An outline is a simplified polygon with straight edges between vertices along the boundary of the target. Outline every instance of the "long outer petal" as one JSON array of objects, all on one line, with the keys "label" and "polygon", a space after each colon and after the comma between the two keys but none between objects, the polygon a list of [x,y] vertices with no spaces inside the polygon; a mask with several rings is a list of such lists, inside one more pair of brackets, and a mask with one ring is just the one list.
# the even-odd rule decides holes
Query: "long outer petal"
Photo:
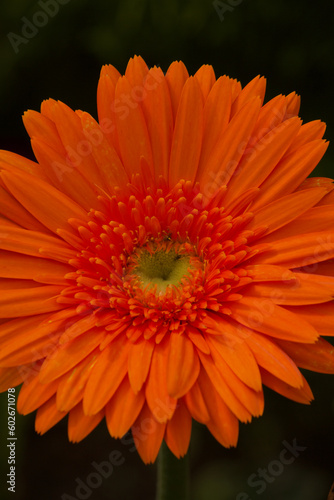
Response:
[{"label": "long outer petal", "polygon": [[[117,106],[115,109],[115,117],[120,150],[120,156],[126,172],[131,180],[132,174],[136,174],[141,172],[140,158],[144,157],[151,170],[153,162],[151,145],[146,123],[140,104],[142,97],[136,97],[133,92],[133,89],[126,77],[119,78],[116,88],[115,95]],[[140,92],[144,93],[146,89],[142,88]]]},{"label": "long outer petal", "polygon": [[154,462],[158,454],[165,433],[166,423],[161,423],[157,422],[147,404],[145,404],[135,423],[131,428],[134,441],[139,455],[146,464]]},{"label": "long outer petal", "polygon": [[154,341],[145,340],[132,345],[131,346],[129,351],[128,368],[128,373],[131,386],[135,393],[139,392],[147,378],[149,372],[152,355],[154,348]]},{"label": "long outer petal", "polygon": [[168,355],[167,370],[167,390],[170,396],[178,399],[187,393],[191,388],[198,376],[200,369],[200,364],[197,352],[192,343],[184,334],[172,333],[169,339],[170,347]]},{"label": "long outer petal", "polygon": [[118,338],[106,347],[100,355],[91,372],[84,392],[83,405],[85,415],[93,415],[101,410],[115,393],[123,379],[127,371],[129,346],[129,342],[124,342],[123,338]]},{"label": "long outer petal", "polygon": [[[71,218],[77,218],[82,220],[86,220],[87,216],[86,212],[77,204],[64,194],[45,182],[38,179],[28,174],[23,173],[19,175],[10,174],[9,172],[2,172],[1,176],[10,192],[19,200],[22,205],[50,230],[56,232],[59,227],[73,232],[73,229],[67,221]],[[29,189],[26,188],[29,184]]]},{"label": "long outer petal", "polygon": [[334,374],[334,346],[325,340],[326,339],[319,338],[315,344],[313,344],[311,350],[308,345],[285,341],[280,341],[279,343],[282,348],[294,361],[299,367],[314,371],[321,373],[325,373]]},{"label": "long outer petal", "polygon": [[198,380],[201,391],[210,415],[210,420],[207,424],[207,426],[216,439],[224,446],[228,448],[236,445],[238,437],[238,421],[237,419],[228,408],[216,390],[205,371],[202,369]]},{"label": "long outer petal", "polygon": [[[181,179],[189,180],[193,183],[195,181],[201,149],[203,130],[203,101],[201,91],[198,82],[194,77],[190,77],[185,84],[182,92],[176,117],[175,125],[171,148],[171,153],[169,167],[169,184],[172,188]],[[191,143],[191,148],[188,147]]]},{"label": "long outer petal", "polygon": [[110,435],[117,438],[121,438],[130,428],[134,423],[138,416],[142,408],[145,401],[144,389],[135,394],[130,384],[127,376],[126,376],[111,399],[106,406],[106,419],[107,425]]},{"label": "long outer petal", "polygon": [[81,401],[69,412],[68,425],[68,435],[69,441],[76,443],[80,441],[86,437],[100,422],[104,416],[104,412],[103,410],[91,416],[88,416],[84,414]]},{"label": "long outer petal", "polygon": [[172,105],[174,121],[176,117],[180,99],[184,85],[189,77],[188,71],[182,61],[174,61],[169,67],[166,74],[166,80],[169,90]]},{"label": "long outer petal", "polygon": [[171,418],[175,410],[177,404],[177,400],[169,396],[167,388],[167,364],[169,343],[164,340],[154,348],[149,375],[146,384],[146,400],[151,411],[156,421],[163,423]]},{"label": "long outer petal", "polygon": [[82,336],[74,339],[59,347],[55,346],[54,351],[44,362],[40,372],[40,382],[45,383],[50,382],[63,374],[72,368],[78,363],[92,352],[101,342],[105,336],[105,332],[101,329],[94,328]]},{"label": "long outer petal", "polygon": [[37,410],[35,422],[35,429],[39,434],[43,434],[57,423],[64,417],[66,416],[67,412],[60,412],[57,408],[56,401],[56,397],[55,395],[47,401]]},{"label": "long outer petal", "polygon": [[304,404],[309,404],[314,398],[311,390],[305,378],[302,375],[303,382],[303,386],[299,388],[296,388],[289,385],[265,370],[266,369],[261,369],[261,375],[264,385],[275,391],[285,397],[297,402]]},{"label": "long outer petal", "polygon": [[[245,338],[245,341],[252,351],[259,365],[265,369],[270,373],[279,379],[293,387],[300,388],[302,385],[302,376],[296,365],[290,357],[274,342],[262,335],[258,334],[255,332],[250,332],[249,336]],[[310,349],[309,344],[306,349]]]},{"label": "long outer petal", "polygon": [[191,434],[192,419],[190,414],[185,404],[181,401],[179,402],[175,412],[171,420],[167,422],[166,429],[165,440],[167,445],[174,455],[178,458],[183,457],[187,453],[189,445]]},{"label": "long outer petal", "polygon": [[242,299],[229,304],[234,319],[243,325],[273,337],[300,342],[311,343],[315,341],[318,337],[317,333],[311,325],[301,319],[301,318],[280,306],[276,305],[271,299],[265,298],[260,299],[253,297],[248,297],[244,296]]}]

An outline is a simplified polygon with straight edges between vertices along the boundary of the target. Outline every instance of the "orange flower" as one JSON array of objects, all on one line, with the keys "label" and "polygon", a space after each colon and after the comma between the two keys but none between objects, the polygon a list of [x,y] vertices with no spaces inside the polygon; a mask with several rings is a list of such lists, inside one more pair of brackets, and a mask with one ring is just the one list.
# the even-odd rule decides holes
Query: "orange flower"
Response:
[{"label": "orange flower", "polygon": [[187,452],[193,419],[205,424],[218,441],[227,448],[237,444],[238,421],[247,422],[263,413],[263,384],[294,401],[309,403],[313,395],[298,367],[325,373],[334,373],[333,347],[319,335],[333,335],[334,249],[333,227],[334,209],[333,183],[328,178],[307,178],[328,147],[322,139],[325,127],[319,120],[303,125],[298,117],[299,99],[295,93],[276,97],[263,106],[265,79],[257,77],[242,89],[239,82],[224,76],[216,80],[212,67],[203,65],[192,78],[181,61],[172,63],[165,76],[159,67],[149,69],[139,56],[130,60],[123,78],[113,66],[103,66],[97,92],[99,123],[87,114],[50,99],[42,103],[41,112],[29,111],[23,116],[37,163],[2,150],[0,157],[1,182],[0,273],[1,390],[23,383],[18,399],[18,410],[24,415],[37,409],[36,430],[42,434],[68,414],[69,440],[78,442],[93,430],[104,416],[111,436],[121,437],[130,429],[143,462],[154,462],[163,439],[178,458]]}]

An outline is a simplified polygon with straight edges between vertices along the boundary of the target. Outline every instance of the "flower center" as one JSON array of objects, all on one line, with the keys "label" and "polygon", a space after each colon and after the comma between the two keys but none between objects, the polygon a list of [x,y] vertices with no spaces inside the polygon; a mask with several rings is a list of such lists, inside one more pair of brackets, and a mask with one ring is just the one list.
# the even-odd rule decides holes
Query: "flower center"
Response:
[{"label": "flower center", "polygon": [[168,250],[159,250],[153,253],[147,250],[142,251],[139,257],[135,272],[135,273],[142,283],[143,288],[156,286],[157,292],[160,293],[165,293],[167,287],[170,285],[178,286],[181,282],[182,278],[187,275],[190,263],[189,257],[181,255],[174,250],[176,249],[170,249]]},{"label": "flower center", "polygon": [[203,207],[199,191],[194,193],[190,185],[183,181],[170,191],[164,186],[142,192],[142,185],[133,186],[133,194],[120,200],[116,194],[110,198],[100,197],[101,210],[90,210],[85,221],[71,220],[79,235],[69,241],[78,251],[77,255],[68,262],[75,269],[66,275],[69,285],[56,300],[60,303],[76,306],[77,314],[92,311],[97,318],[96,323],[110,333],[109,341],[124,332],[133,343],[141,336],[146,339],[155,338],[158,344],[169,331],[183,332],[190,327],[202,329],[209,312],[230,315],[229,303],[240,299],[242,289],[253,281],[242,265],[262,249],[250,246],[266,229],[261,227],[251,231],[246,226],[254,215],[244,211],[245,207],[241,206],[232,215],[219,206],[220,198]]}]

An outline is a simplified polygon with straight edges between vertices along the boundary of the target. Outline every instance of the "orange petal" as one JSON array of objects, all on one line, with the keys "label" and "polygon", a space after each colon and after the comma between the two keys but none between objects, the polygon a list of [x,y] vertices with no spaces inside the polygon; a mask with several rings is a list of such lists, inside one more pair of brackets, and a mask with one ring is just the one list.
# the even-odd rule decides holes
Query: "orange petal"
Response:
[{"label": "orange petal", "polygon": [[57,379],[47,384],[41,384],[39,378],[37,373],[36,376],[31,379],[21,387],[17,402],[17,408],[19,412],[24,415],[28,414],[35,410],[41,406],[47,401],[56,393],[60,381],[61,380]]},{"label": "orange petal", "polygon": [[285,308],[299,316],[312,325],[317,331],[319,335],[330,336],[334,336],[334,302],[331,301],[326,303],[306,306],[288,307]]},{"label": "orange petal", "polygon": [[234,103],[237,98],[242,90],[242,88],[241,84],[238,80],[234,79],[231,79],[232,85],[232,103]]},{"label": "orange petal", "polygon": [[142,408],[145,401],[145,395],[143,390],[135,394],[130,384],[127,376],[126,376],[111,399],[107,404],[105,409],[107,426],[110,434],[112,437],[121,438],[130,428],[134,423],[138,416]]},{"label": "orange petal", "polygon": [[[0,318],[10,318],[35,315],[41,314],[58,310],[64,307],[55,300],[62,290],[64,286],[48,285],[39,285],[27,281],[27,288],[12,289],[3,291],[0,295]],[[13,279],[13,287],[15,283]]]},{"label": "orange petal", "polygon": [[231,115],[233,116],[251,99],[255,97],[259,97],[262,106],[265,94],[266,86],[266,79],[258,75],[249,82],[241,91],[238,95],[234,102],[232,107],[232,111]]},{"label": "orange petal", "polygon": [[290,237],[321,231],[330,231],[332,228],[332,222],[334,219],[334,205],[328,205],[324,206],[317,206],[310,209],[296,219],[280,229],[270,234],[263,237],[260,242],[266,242],[276,241]]},{"label": "orange petal", "polygon": [[2,214],[12,221],[24,228],[37,231],[45,231],[45,227],[26,210],[22,206],[15,198],[2,187],[0,187],[0,213]]},{"label": "orange petal", "polygon": [[81,361],[74,366],[70,371],[66,373],[60,382],[57,389],[57,408],[61,411],[69,411],[82,400],[87,381],[100,352],[98,348],[97,348]]},{"label": "orange petal", "polygon": [[204,370],[201,371],[198,381],[204,400],[210,415],[210,421],[206,424],[212,434],[223,446],[228,448],[236,445],[238,438],[238,421],[237,419],[228,408],[217,392],[214,385],[210,380]]},{"label": "orange petal", "polygon": [[209,198],[213,197],[220,187],[227,184],[237,167],[251,134],[259,112],[261,103],[259,98],[255,97],[246,103],[244,107],[235,115],[228,125],[222,138],[213,150],[208,162],[204,171],[199,174],[197,179],[200,183],[204,194]]},{"label": "orange petal", "polygon": [[253,389],[257,391],[261,390],[262,387],[260,373],[258,367],[251,350],[248,348],[247,344],[239,342],[232,337],[228,339],[225,333],[222,335],[207,335],[207,341],[210,347],[211,351],[214,349],[223,359],[240,380]]},{"label": "orange petal", "polygon": [[249,146],[257,144],[262,138],[265,135],[278,126],[284,120],[286,112],[287,106],[287,100],[286,96],[279,95],[267,102],[261,109],[259,113],[258,119],[253,131]]},{"label": "orange petal", "polygon": [[200,365],[198,356],[192,342],[183,334],[171,333],[169,340],[170,347],[168,355],[167,370],[167,390],[169,395],[177,399],[181,397],[189,391],[197,378],[200,370]]},{"label": "orange petal", "polygon": [[[51,147],[59,152],[66,153],[65,149],[61,141],[56,127],[53,121],[48,117],[43,114],[38,112],[34,110],[29,110],[24,113],[22,118],[25,127],[31,139],[35,138],[40,139],[47,143]],[[46,177],[49,177],[47,171],[46,173]],[[54,101],[52,101],[52,107]]]},{"label": "orange petal", "polygon": [[86,212],[78,205],[64,194],[43,181],[31,175],[23,173],[19,175],[7,172],[2,172],[1,176],[8,188],[18,201],[43,224],[54,232],[59,228],[63,228],[73,232],[73,229],[67,221],[71,218],[77,218],[85,221],[87,216]]},{"label": "orange petal", "polygon": [[145,404],[141,412],[131,430],[137,450],[142,460],[147,464],[155,461],[159,451],[165,432],[166,424],[157,422],[147,404]]},{"label": "orange petal", "polygon": [[90,330],[94,327],[99,323],[99,315],[94,311],[92,312],[88,311],[87,314],[79,319],[77,319],[72,323],[65,326],[65,330],[59,340],[59,344],[63,344],[73,339]]},{"label": "orange petal", "polygon": [[[125,169],[130,179],[132,175],[141,172],[140,159],[143,156],[151,169],[153,163],[152,152],[149,136],[143,112],[139,103],[143,97],[137,96],[126,77],[122,77],[118,81],[116,88],[115,95],[117,106],[115,109],[115,114],[121,159]],[[145,91],[143,87],[141,91],[143,96]]]},{"label": "orange petal", "polygon": [[[93,158],[94,158],[96,165],[105,184],[110,189],[111,193],[116,186],[124,190],[129,182],[129,178],[125,171],[124,167],[115,149],[111,146],[99,124],[87,113],[82,113],[81,118],[82,127],[85,135],[90,138]],[[98,186],[103,188],[103,184]]]},{"label": "orange petal", "polygon": [[329,144],[322,140],[318,139],[307,143],[291,152],[287,151],[279,164],[261,185],[259,194],[252,206],[252,210],[258,209],[277,199],[294,191],[301,183],[314,169],[324,154]]},{"label": "orange petal", "polygon": [[303,124],[296,137],[294,141],[289,148],[288,153],[300,149],[304,145],[312,141],[322,138],[325,132],[326,128],[326,124],[319,120],[316,120]]},{"label": "orange petal", "polygon": [[194,75],[198,82],[200,86],[202,93],[204,101],[205,100],[210,92],[212,87],[214,84],[216,80],[214,71],[212,66],[210,65],[202,65],[197,71]]},{"label": "orange petal", "polygon": [[[334,180],[330,178],[326,177],[310,177],[301,182],[301,183],[296,189],[296,191],[300,191],[306,189],[318,187],[322,187],[327,189],[328,193],[332,192],[334,189]],[[319,201],[318,205],[321,203]]]},{"label": "orange petal", "polygon": [[65,416],[66,416],[67,412],[62,412],[58,411],[56,404],[56,396],[53,396],[38,409],[36,414],[35,425],[35,430],[40,434],[44,434],[48,430],[55,425]]},{"label": "orange petal", "polygon": [[174,118],[174,121],[176,117],[180,99],[182,93],[183,87],[189,76],[187,69],[182,61],[174,61],[169,67],[166,74],[166,81],[168,85],[172,106]]},{"label": "orange petal", "polygon": [[17,154],[9,151],[0,150],[0,161],[5,163],[11,166],[19,169],[32,175],[39,177],[40,179],[47,180],[47,177],[43,171],[43,170],[39,164]]},{"label": "orange petal", "polygon": [[295,93],[296,92],[291,92],[287,97],[287,109],[286,113],[287,117],[295,116],[299,113],[300,107],[300,96]]},{"label": "orange petal", "polygon": [[140,56],[135,55],[134,57],[129,59],[128,63],[126,68],[125,75],[128,80],[133,87],[143,85],[143,81],[149,70],[143,58]]},{"label": "orange petal", "polygon": [[[243,405],[238,398],[238,396],[234,393],[221,375],[216,363],[212,359],[212,357],[199,353],[200,359],[203,367],[201,371],[202,377],[202,382],[199,381],[199,385],[205,402],[210,414],[210,419],[212,418],[212,414],[210,410],[210,406],[207,399],[208,399],[210,392],[209,385],[209,379],[210,382],[224,402],[227,408],[241,421],[246,422],[251,420],[251,413]],[[207,393],[207,398],[203,391],[203,371],[205,371],[208,377],[207,382],[205,385]]]},{"label": "orange petal", "polygon": [[[172,188],[181,179],[188,180],[194,182],[200,156],[203,131],[203,100],[198,82],[195,77],[190,77],[185,84],[183,88],[176,117],[174,132],[172,140],[170,161],[169,166],[169,184]],[[191,143],[191,148],[188,147]]]},{"label": "orange petal", "polygon": [[273,265],[257,264],[259,265],[251,265],[243,266],[243,269],[248,273],[246,274],[252,278],[253,282],[280,281],[286,281],[295,280],[294,274],[287,268]]},{"label": "orange petal", "polygon": [[42,366],[40,373],[40,381],[43,383],[47,383],[67,372],[88,355],[99,345],[105,336],[104,330],[96,328],[94,328],[84,335],[74,339],[59,347],[55,346],[54,351],[47,357]]},{"label": "orange petal", "polygon": [[102,180],[92,155],[91,137],[84,134],[81,126],[81,122],[78,114],[61,101],[58,101],[53,103],[53,120],[55,124],[61,140],[67,153],[67,157],[72,165],[82,174],[85,179],[89,181],[91,185],[101,185]]},{"label": "orange petal", "polygon": [[106,65],[102,67],[97,90],[97,103],[99,123],[103,131],[111,145],[119,155],[119,148],[116,125],[115,114],[115,91],[117,82],[121,75],[112,65]]},{"label": "orange petal", "polygon": [[334,276],[334,259],[329,259],[329,260],[314,264],[313,266],[302,267],[298,269],[298,277],[301,272],[303,275],[303,277],[311,280],[315,279],[320,282],[326,284],[333,284]]},{"label": "orange petal", "polygon": [[281,240],[270,242],[267,249],[262,253],[253,257],[251,263],[255,264],[259,263],[285,266],[289,268],[297,268],[311,265],[312,264],[330,259],[334,257],[334,244],[332,231],[320,231],[317,232],[288,237]]},{"label": "orange petal", "polygon": [[[109,344],[102,352],[99,356],[90,374],[84,393],[83,403],[84,413],[87,415],[93,415],[101,410],[115,393],[123,379],[127,371],[128,361],[128,355],[130,346],[130,342],[125,342],[123,338],[118,338]],[[87,334],[78,338],[85,338]]]},{"label": "orange petal", "polygon": [[0,255],[0,276],[4,278],[20,278],[33,280],[40,283],[60,285],[67,285],[67,282],[63,276],[74,269],[71,266],[61,263],[53,261],[6,251],[2,251]]},{"label": "orange petal", "polygon": [[300,216],[305,212],[318,203],[326,194],[327,190],[323,188],[314,188],[312,189],[308,189],[287,195],[267,205],[254,213],[254,217],[247,226],[247,229],[253,229],[257,227],[264,226],[268,227],[266,234],[270,233],[289,223]]},{"label": "orange petal", "polygon": [[[295,364],[285,352],[273,342],[264,336],[260,335],[255,332],[250,332],[249,336],[245,337],[245,341],[252,351],[258,364],[279,379],[293,387],[300,388],[302,385],[302,376]],[[310,345],[308,344],[306,349],[310,349]]]},{"label": "orange petal", "polygon": [[161,175],[166,179],[168,178],[168,170],[173,129],[173,114],[171,102],[167,84],[163,73],[160,68],[152,68],[148,73],[143,87],[147,90],[148,96],[142,102],[142,106],[146,122],[152,148],[154,170],[156,179]]},{"label": "orange petal", "polygon": [[192,418],[183,401],[179,402],[174,414],[171,420],[167,422],[166,428],[165,441],[167,445],[174,455],[178,458],[183,457],[187,453],[189,445],[191,434]]},{"label": "orange petal", "polygon": [[54,260],[67,263],[71,258],[75,258],[77,253],[66,243],[58,238],[44,234],[38,231],[32,231],[20,228],[0,225],[0,232],[2,236],[0,239],[0,249],[7,250],[38,257],[40,257],[43,249],[53,248],[55,257]]},{"label": "orange petal", "polygon": [[83,413],[82,403],[80,403],[72,409],[69,413],[68,424],[68,435],[69,441],[76,443],[80,441],[86,437],[101,421],[104,415],[104,411],[101,411],[96,414],[92,416],[88,416]]},{"label": "orange petal", "polygon": [[308,343],[313,342],[317,339],[318,335],[312,326],[298,316],[294,314],[282,307],[275,304],[271,299],[265,298],[245,297],[237,301],[229,303],[229,307],[232,312],[232,317],[243,325],[257,330],[268,335],[282,339],[291,340]]},{"label": "orange petal", "polygon": [[[262,414],[264,405],[261,379],[259,380],[258,368],[257,365],[253,371],[254,375],[248,378],[248,385],[241,380],[238,375],[231,368],[227,362],[214,346],[216,344],[212,343],[211,355],[216,368],[219,372],[220,377],[236,396],[241,403],[248,411],[251,415],[258,416]],[[222,335],[211,335],[211,329],[206,336],[211,346],[211,340],[215,341],[217,339],[224,338],[224,343],[230,348],[235,346],[239,346],[238,351],[245,348],[246,354],[250,350],[244,340],[248,333],[247,329],[239,325],[225,322],[220,325]],[[245,355],[243,354],[240,356],[244,359]],[[253,386],[257,389],[253,389],[249,386]],[[243,375],[244,379],[248,377]],[[253,356],[252,352],[248,353]],[[240,367],[237,369],[240,371]],[[246,360],[248,356],[246,355]]]},{"label": "orange petal", "polygon": [[269,283],[271,282],[264,283],[252,284],[247,287],[247,295],[259,298],[270,298],[275,304],[286,305],[296,305],[317,304],[330,301],[334,295],[334,278],[332,284],[322,283],[316,280],[316,276],[305,278],[302,273],[295,273],[296,280],[282,283]]},{"label": "orange petal", "polygon": [[20,384],[24,381],[25,377],[26,370],[30,371],[29,370],[29,365],[20,365],[22,366],[17,366],[10,368],[4,367],[6,368],[0,368],[0,392],[4,392],[11,388],[15,387]]},{"label": "orange petal", "polygon": [[250,415],[248,420],[250,420],[252,415],[254,416],[258,416],[262,415],[264,408],[264,397],[262,389],[262,385],[260,391],[255,391],[243,382],[240,379],[230,368],[228,364],[220,357],[217,356],[215,351],[213,351],[212,355],[217,368],[221,376],[232,391],[237,397],[241,403],[248,411]]},{"label": "orange petal", "polygon": [[[62,322],[65,318],[54,319],[54,314],[45,313],[41,315],[16,319],[12,320],[0,325],[0,338],[2,344],[0,358],[0,364],[3,366],[10,366],[19,365],[32,362],[45,357],[53,351],[61,333]],[[68,317],[74,315],[72,310]],[[15,337],[15,343],[11,340]]]},{"label": "orange petal", "polygon": [[135,393],[139,392],[143,385],[146,380],[149,370],[153,351],[154,347],[154,342],[145,340],[135,344],[131,345],[129,352],[128,369],[129,378],[132,388]]},{"label": "orange petal", "polygon": [[333,207],[334,203],[334,191],[332,191],[326,195],[318,204],[318,206],[327,205],[325,206],[332,205]]},{"label": "orange petal", "polygon": [[210,420],[210,416],[202,394],[199,386],[196,381],[189,392],[184,396],[184,400],[191,415],[194,419],[201,423],[205,423]]},{"label": "orange petal", "polygon": [[297,133],[301,125],[301,121],[297,116],[284,122],[271,131],[260,140],[260,142],[246,150],[244,155],[238,166],[238,175],[232,177],[229,183],[225,201],[223,202],[228,203],[235,198],[248,189],[258,187],[270,174],[274,169]]},{"label": "orange petal", "polygon": [[294,361],[299,367],[321,373],[334,373],[334,347],[330,343],[320,337],[315,344],[309,345],[285,341],[278,341],[281,347]]},{"label": "orange petal", "polygon": [[169,342],[164,339],[161,343],[155,346],[152,358],[149,376],[146,385],[146,399],[152,413],[156,421],[163,423],[170,419],[175,411],[177,400],[169,396],[167,388],[167,366],[168,360]]},{"label": "orange petal", "polygon": [[3,229],[5,226],[5,228],[9,227],[10,228],[19,228],[19,225],[16,223],[12,221],[1,215],[0,216],[0,225]]},{"label": "orange petal", "polygon": [[203,137],[201,153],[198,170],[198,176],[201,176],[206,167],[213,149],[222,138],[226,128],[229,122],[232,99],[232,80],[225,76],[219,78],[212,88],[205,103],[204,110],[204,118]]},{"label": "orange petal", "polygon": [[210,354],[210,349],[204,337],[203,336],[201,331],[191,326],[187,326],[187,335],[188,337],[197,349],[201,350],[202,352],[206,354]]},{"label": "orange petal", "polygon": [[35,156],[48,174],[50,184],[66,195],[88,212],[93,207],[98,207],[97,192],[96,187],[83,177],[81,174],[73,165],[65,155],[65,153],[61,154],[60,151],[53,148],[42,139],[37,138],[33,138],[31,143]]},{"label": "orange petal", "polygon": [[314,398],[311,390],[305,378],[302,375],[303,382],[303,386],[299,388],[292,387],[270,373],[263,369],[261,369],[261,373],[263,384],[285,397],[297,402],[305,404],[309,404]]}]

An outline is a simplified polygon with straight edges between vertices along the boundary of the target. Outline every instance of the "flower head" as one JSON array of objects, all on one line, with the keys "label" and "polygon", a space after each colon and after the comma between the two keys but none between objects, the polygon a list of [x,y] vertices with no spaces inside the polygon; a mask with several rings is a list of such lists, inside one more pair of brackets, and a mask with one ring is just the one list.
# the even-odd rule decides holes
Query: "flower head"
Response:
[{"label": "flower head", "polygon": [[113,66],[102,67],[97,96],[99,121],[52,99],[42,102],[41,112],[29,111],[23,116],[37,163],[5,151],[0,152],[0,290],[0,360],[1,390],[23,383],[18,397],[18,410],[24,414],[37,410],[36,429],[42,434],[68,414],[68,439],[79,442],[105,417],[110,434],[120,438],[131,428],[139,454],[145,462],[154,461],[163,439],[177,457],[184,455],[189,445],[192,418],[205,425],[226,448],[237,443],[239,421],[247,422],[264,411],[263,384],[294,401],[309,403],[313,395],[299,368],[334,374],[333,346],[319,336],[333,335],[334,253],[333,229],[334,201],[332,180],[325,178],[307,178],[325,152],[324,126],[319,120],[304,125],[298,117],[299,99],[295,93],[276,97],[264,105],[265,79],[257,77],[242,89],[239,82],[224,76],[216,80],[212,66],[202,66],[192,78],[181,61],[172,63],[165,76],[159,67],[148,69],[141,57],[130,59],[124,77]]}]

